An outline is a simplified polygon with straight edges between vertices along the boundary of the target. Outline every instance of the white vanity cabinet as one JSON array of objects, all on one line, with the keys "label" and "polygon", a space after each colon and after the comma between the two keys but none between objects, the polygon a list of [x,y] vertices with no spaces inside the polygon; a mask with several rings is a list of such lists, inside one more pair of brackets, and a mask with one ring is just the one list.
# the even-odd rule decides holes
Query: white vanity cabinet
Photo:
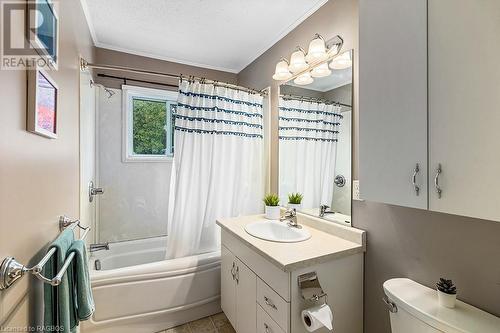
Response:
[{"label": "white vanity cabinet", "polygon": [[[498,65],[500,20],[500,2],[496,0],[473,1],[467,0],[411,0],[405,1],[383,0],[360,0],[359,109],[360,107],[360,196],[366,200],[386,203],[484,219],[500,221],[500,206],[497,201],[500,194],[500,156],[499,152],[500,132],[497,127],[500,122],[500,69]],[[413,179],[415,164],[419,163],[419,170]]]},{"label": "white vanity cabinet", "polygon": [[237,332],[244,333],[254,333],[256,324],[254,319],[256,315],[256,309],[255,305],[256,299],[256,295],[257,277],[251,270],[229,251],[226,247],[222,246],[221,253],[221,306],[227,317]]},{"label": "white vanity cabinet", "polygon": [[[251,216],[224,220],[216,222],[222,227],[221,301],[222,308],[237,333],[307,333],[301,321],[301,311],[318,303],[303,300],[298,284],[299,275],[313,272],[316,273],[323,289],[328,295],[328,304],[334,311],[334,326],[337,332],[350,333],[362,333],[363,273],[364,232],[351,228],[340,226],[332,226],[342,233],[353,235],[351,241],[327,233],[311,229],[311,238],[305,242],[289,243],[268,242],[251,236],[244,231],[244,226],[249,222],[263,220],[262,216]],[[325,328],[320,333],[328,332]],[[330,224],[322,221],[318,223]]]}]

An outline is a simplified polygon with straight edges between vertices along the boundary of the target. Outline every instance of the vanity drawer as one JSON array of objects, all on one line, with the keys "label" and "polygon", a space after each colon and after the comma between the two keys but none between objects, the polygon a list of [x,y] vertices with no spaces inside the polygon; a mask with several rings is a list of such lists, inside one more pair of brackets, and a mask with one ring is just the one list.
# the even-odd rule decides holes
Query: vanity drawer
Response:
[{"label": "vanity drawer", "polygon": [[287,330],[289,321],[290,304],[286,301],[262,280],[259,277],[257,280],[257,301],[260,305],[267,313],[282,329]]},{"label": "vanity drawer", "polygon": [[259,304],[256,304],[257,310],[257,328],[256,332],[259,333],[286,333],[286,331],[281,328],[262,308]]}]

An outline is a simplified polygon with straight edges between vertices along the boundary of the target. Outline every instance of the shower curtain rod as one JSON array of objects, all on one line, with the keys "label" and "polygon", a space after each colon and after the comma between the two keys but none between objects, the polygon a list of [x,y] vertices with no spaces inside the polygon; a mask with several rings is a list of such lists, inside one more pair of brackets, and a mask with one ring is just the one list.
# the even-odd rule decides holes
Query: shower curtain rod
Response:
[{"label": "shower curtain rod", "polygon": [[308,101],[313,102],[322,102],[326,104],[335,104],[346,107],[352,108],[352,106],[350,105],[334,101],[328,100],[323,98],[319,98],[303,96],[287,94],[280,94],[280,95],[283,99],[300,100]]},{"label": "shower curtain rod", "polygon": [[[175,74],[167,73],[145,70],[129,67],[110,65],[95,64],[87,62],[85,59],[81,58],[80,61],[80,69],[83,71],[89,68],[97,69],[110,70],[122,71],[139,74],[144,74],[163,77],[167,77],[180,79],[184,79],[188,80],[193,79],[201,81],[205,83],[213,84],[216,86],[221,86],[230,88],[241,91],[252,93],[257,93],[263,96],[267,94],[265,89],[261,90],[246,87],[242,87],[234,84],[223,82],[215,80],[211,80],[203,77],[199,77],[191,75]],[[133,81],[133,79],[129,79],[127,80]]]}]

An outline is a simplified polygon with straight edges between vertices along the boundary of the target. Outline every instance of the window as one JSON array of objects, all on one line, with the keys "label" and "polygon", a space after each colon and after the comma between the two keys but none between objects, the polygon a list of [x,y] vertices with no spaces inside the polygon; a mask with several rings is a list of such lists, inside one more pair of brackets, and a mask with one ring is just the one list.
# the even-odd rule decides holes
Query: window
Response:
[{"label": "window", "polygon": [[174,117],[176,109],[177,97],[177,92],[146,88],[129,86],[122,86],[123,94],[124,116],[124,162],[152,162],[171,161],[173,154],[174,122]]}]

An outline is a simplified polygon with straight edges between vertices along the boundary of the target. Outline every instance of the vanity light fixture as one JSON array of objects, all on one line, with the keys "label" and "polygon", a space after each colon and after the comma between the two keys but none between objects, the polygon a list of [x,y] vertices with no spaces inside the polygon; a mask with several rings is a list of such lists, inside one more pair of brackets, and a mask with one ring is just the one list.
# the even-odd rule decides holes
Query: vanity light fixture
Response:
[{"label": "vanity light fixture", "polygon": [[[328,68],[328,61],[340,53],[343,45],[343,39],[338,35],[326,41],[320,34],[316,33],[310,43],[307,54],[299,45],[291,55],[289,63],[284,57],[276,64],[275,72],[272,79],[279,81],[285,81],[294,78],[294,82],[300,85],[304,85],[312,83],[314,79],[330,75],[332,71]],[[352,64],[349,54],[335,58],[329,66],[333,69],[349,68]]]},{"label": "vanity light fixture", "polygon": [[306,57],[305,52],[300,46],[297,46],[296,51],[293,52],[290,59],[290,63],[289,67],[288,67],[291,72],[295,74],[307,69],[309,66],[306,61]]},{"label": "vanity light fixture", "polygon": [[312,77],[317,78],[329,76],[332,72],[329,68],[327,63],[325,62],[313,68],[310,73]]},{"label": "vanity light fixture", "polygon": [[336,70],[340,70],[348,68],[352,66],[352,60],[350,54],[350,52],[344,52],[344,53],[333,59],[330,64],[329,67]]},{"label": "vanity light fixture", "polygon": [[328,57],[327,49],[326,44],[324,39],[320,34],[316,33],[313,39],[310,43],[309,45],[308,52],[305,58],[308,63],[311,64],[317,62],[326,60]]},{"label": "vanity light fixture", "polygon": [[293,82],[298,85],[306,85],[311,84],[314,80],[312,77],[310,72],[306,72],[296,77]]},{"label": "vanity light fixture", "polygon": [[281,58],[281,59],[276,65],[275,72],[273,76],[272,76],[274,80],[287,80],[291,78],[293,76],[289,69],[289,64],[287,60],[283,58]]}]

